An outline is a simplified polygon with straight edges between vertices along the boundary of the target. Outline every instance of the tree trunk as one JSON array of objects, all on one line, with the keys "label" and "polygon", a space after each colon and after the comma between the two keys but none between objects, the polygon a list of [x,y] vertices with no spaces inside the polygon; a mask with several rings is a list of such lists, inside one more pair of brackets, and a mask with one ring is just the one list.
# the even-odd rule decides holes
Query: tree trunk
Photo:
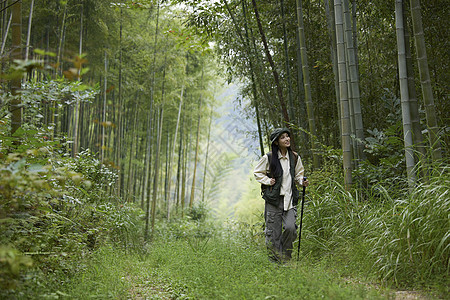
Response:
[{"label": "tree trunk", "polygon": [[183,154],[183,165],[182,172],[181,193],[180,198],[181,200],[181,213],[182,219],[184,216],[184,210],[186,199],[186,190],[187,170],[187,165],[189,156],[188,151],[190,145],[191,127],[191,122],[189,122],[189,127],[188,125],[189,130],[189,134],[187,135],[188,141],[185,142]]},{"label": "tree trunk", "polygon": [[[359,53],[358,48],[358,43],[357,24],[357,1],[355,0],[353,0],[352,5],[352,13],[353,25],[352,30],[354,45],[355,53]],[[357,54],[355,58],[356,60],[356,66],[358,77],[358,82],[359,80],[359,57]]]},{"label": "tree trunk", "polygon": [[[249,61],[251,77],[252,87],[253,101],[253,105],[255,109],[257,124],[261,156],[265,155],[264,154],[264,145],[262,136],[261,123],[260,119],[258,99],[257,90],[255,79],[255,73],[251,50],[249,34],[245,0],[241,0],[243,15],[244,22],[246,47],[249,52]],[[257,53],[254,53],[256,58]]]},{"label": "tree trunk", "polygon": [[[180,131],[179,145],[178,154],[178,158],[176,184],[176,193],[175,191],[176,199],[176,213],[178,216],[178,212],[180,205],[180,196],[181,174],[181,170],[184,163],[184,146],[183,142],[184,138],[184,131],[185,119],[185,115],[183,112],[182,125]],[[185,111],[185,101],[183,104],[183,111]]]},{"label": "tree trunk", "polygon": [[32,24],[33,12],[34,4],[34,0],[31,0],[29,17],[28,24],[28,28],[26,45],[25,56],[25,60],[28,60],[29,54],[31,32]]},{"label": "tree trunk", "polygon": [[169,157],[170,157],[169,151],[170,153],[170,131],[168,127],[167,130],[166,153],[165,170],[164,191],[164,200],[166,204],[167,211],[167,215],[166,216],[169,221],[170,215],[170,205],[169,186],[169,169],[171,168],[170,164],[171,164]]},{"label": "tree trunk", "polygon": [[64,35],[66,18],[67,8],[67,1],[64,5],[64,9],[62,22],[60,34],[58,50],[57,59],[57,71],[61,76],[62,72],[62,51]]},{"label": "tree trunk", "polygon": [[[80,117],[79,119],[80,109],[80,103],[78,99],[77,99],[74,110],[74,114],[73,135],[73,140],[72,157],[75,157],[77,155],[79,146],[79,123]],[[84,6],[82,1],[81,6],[80,26],[79,43],[79,56],[81,59],[83,48],[83,30],[84,10],[83,8]],[[81,80],[80,73],[81,75],[81,65],[78,71],[79,80]]]},{"label": "tree trunk", "polygon": [[144,205],[145,199],[149,200],[150,180],[150,174],[151,152],[151,138],[152,134],[151,130],[152,122],[152,113],[151,109],[148,113],[147,118],[147,128],[146,149],[145,156],[143,182],[144,180],[144,191],[142,195],[141,205],[144,209]]},{"label": "tree trunk", "polygon": [[[117,166],[123,171],[122,164],[122,142],[123,132],[122,109],[123,105],[122,84],[123,77],[122,76],[123,50],[122,52],[123,25],[123,10],[124,9],[120,8],[120,15],[119,38],[119,66],[118,89],[118,100],[117,119],[117,123],[115,128],[116,134],[115,161]],[[122,183],[121,181],[122,179],[120,175],[117,182],[117,195],[120,196],[122,192],[121,189]]]},{"label": "tree trunk", "polygon": [[157,145],[156,149],[154,165],[155,169],[155,173],[153,186],[152,205],[152,209],[151,230],[151,240],[153,240],[154,232],[154,227],[156,215],[156,205],[157,197],[158,185],[158,181],[159,175],[158,177],[159,169],[159,159],[161,144],[162,133],[163,121],[164,107],[163,109],[163,105],[160,109],[160,115],[158,129]]},{"label": "tree trunk", "polygon": [[[12,43],[11,60],[18,60],[22,59],[22,19],[21,15],[22,7],[22,2],[18,0],[12,7],[12,23],[11,27],[12,31]],[[17,76],[17,77],[11,80],[11,92],[13,96],[13,99],[10,104],[11,120],[11,136],[21,127],[22,123],[22,105],[19,91],[21,87],[21,76]]]},{"label": "tree trunk", "polygon": [[342,2],[345,20],[344,22],[345,26],[345,35],[347,48],[348,58],[347,62],[350,75],[349,77],[350,79],[351,101],[353,109],[353,113],[356,139],[357,159],[358,160],[364,159],[364,144],[361,142],[364,138],[364,133],[361,109],[360,100],[359,78],[358,74],[357,63],[357,55],[355,45],[355,43],[351,21],[351,14],[349,8],[348,0],[343,0]]},{"label": "tree trunk", "polygon": [[[250,74],[252,85],[252,89],[253,99],[252,104],[255,109],[255,111],[257,122],[258,132],[260,144],[260,150],[263,156],[264,154],[264,145],[262,139],[262,135],[260,123],[260,119],[258,105],[258,100],[256,84],[254,65],[252,57],[252,48],[250,47],[250,43],[246,9],[245,0],[241,0],[241,4],[243,13],[244,24],[245,34],[245,40],[242,36],[240,26],[237,21],[226,0],[224,0],[224,3],[228,12],[229,13],[235,27],[236,34],[238,35],[242,43],[249,52],[248,56],[248,60],[250,68]],[[257,56],[256,50],[254,55]]]},{"label": "tree trunk", "polygon": [[133,180],[132,175],[133,164],[132,163],[133,152],[135,143],[135,137],[137,140],[138,112],[138,98],[137,93],[139,92],[136,92],[134,117],[132,133],[130,136],[130,140],[129,159],[128,169],[127,190],[127,196],[126,198],[128,202],[131,202],[130,198],[132,193],[132,185],[135,180]]},{"label": "tree trunk", "polygon": [[[411,121],[413,130],[413,143],[416,150],[417,158],[418,162],[425,162],[426,153],[426,149],[423,138],[422,132],[422,128],[420,122],[420,117],[419,108],[416,90],[415,81],[413,62],[411,51],[410,36],[408,28],[406,25],[407,24],[406,19],[407,14],[405,9],[403,9],[404,31],[405,42],[406,60],[407,64],[408,84],[408,92],[410,104]],[[422,172],[422,176],[424,176],[426,172]]]},{"label": "tree trunk", "polygon": [[341,110],[341,124],[342,130],[341,134],[342,138],[343,162],[344,174],[344,184],[346,189],[350,190],[352,186],[352,156],[350,135],[351,131],[350,124],[350,115],[348,94],[347,75],[345,55],[344,32],[343,12],[341,0],[334,0],[336,33],[337,52],[338,60],[339,83]]},{"label": "tree trunk", "polygon": [[[281,106],[282,114],[285,124],[289,128],[290,126],[290,121],[285,102],[283,96],[282,89],[281,85],[279,81],[279,76],[277,71],[269,49],[260,19],[259,14],[257,7],[256,0],[252,0],[252,2],[258,27],[260,33],[261,39],[263,43],[267,59],[271,67],[272,72],[274,79],[280,104]],[[294,142],[291,138],[291,148],[295,148]]]},{"label": "tree trunk", "polygon": [[207,171],[207,167],[209,151],[210,141],[211,127],[213,116],[213,109],[211,106],[210,120],[208,130],[207,146],[205,160],[204,172],[203,177],[202,196],[202,203],[204,203],[205,199],[204,200],[205,192],[205,188]]},{"label": "tree trunk", "polygon": [[[2,44],[3,46],[3,41],[7,40],[4,38],[7,36],[7,32],[6,27],[10,27],[6,24],[10,24],[10,21],[8,21],[7,16],[8,13],[6,8],[7,2],[5,1],[1,3],[0,4],[1,13],[0,24],[0,31]],[[2,62],[1,70],[2,69],[3,71],[3,63],[5,62]],[[11,18],[8,19],[11,20]],[[3,52],[2,50],[2,52],[1,55]],[[1,50],[1,46],[0,48]]]},{"label": "tree trunk", "polygon": [[10,28],[13,17],[13,11],[10,15],[10,17],[5,30],[3,38],[2,45],[0,52],[0,56],[2,56],[4,52],[5,47],[7,38],[8,36],[9,28]]},{"label": "tree trunk", "polygon": [[[194,200],[195,193],[196,173],[197,166],[198,162],[199,142],[200,136],[200,130],[201,114],[202,98],[200,95],[198,110],[198,119],[197,134],[196,147],[194,165],[193,176],[191,190],[189,206],[190,209],[192,209]],[[203,68],[202,71],[201,81],[203,84]]]},{"label": "tree trunk", "polygon": [[428,131],[430,142],[432,161],[438,161],[442,160],[441,145],[438,134],[439,129],[438,127],[432,88],[428,65],[425,41],[421,15],[420,0],[410,0],[411,11],[417,58],[422,89],[423,99],[425,107],[426,116]]},{"label": "tree trunk", "polygon": [[[145,240],[147,240],[148,233],[149,229],[150,211],[151,203],[151,198],[150,194],[151,190],[151,179],[152,171],[151,166],[152,148],[151,146],[153,133],[151,129],[151,126],[149,126],[147,141],[148,139],[147,155],[148,153],[147,165],[148,163],[147,170],[147,174],[146,178],[147,182],[147,188],[146,192],[147,196],[146,215],[145,220],[145,233],[144,231]],[[152,109],[149,114],[151,120],[155,118],[156,118],[156,109],[154,113],[153,114]]]},{"label": "tree trunk", "polygon": [[[180,120],[182,107],[183,101],[183,96],[184,86],[182,86],[181,91],[180,100],[177,118],[176,126],[172,145],[172,149],[170,158],[170,162],[172,162],[176,149],[177,136],[178,134]],[[170,198],[170,190],[171,172],[171,168],[169,168],[168,176],[169,180],[168,185],[168,191],[169,195],[168,199],[171,199]],[[169,200],[168,200],[167,218],[169,221],[170,217],[170,209]]]},{"label": "tree trunk", "polygon": [[[164,56],[163,71],[162,81],[161,96],[161,103],[163,104],[165,101],[165,93],[166,73],[166,64],[167,56]],[[167,195],[167,185],[165,185],[164,194],[164,195],[165,204],[166,202],[169,210],[169,203]],[[168,159],[167,158],[169,149],[166,149],[166,167],[168,167],[167,162]],[[168,139],[167,143],[169,143],[169,136]],[[166,180],[167,178],[167,171],[166,173]]]},{"label": "tree trunk", "polygon": [[[149,116],[153,115],[154,95],[155,83],[156,61],[157,47],[158,43],[159,23],[159,14],[160,4],[159,0],[157,2],[157,9],[155,31],[155,36],[153,50],[152,73],[151,85],[150,90],[150,109]],[[147,158],[146,164],[147,166],[146,179],[145,183],[147,187],[146,189],[147,203],[147,213],[149,212],[150,201],[151,181],[152,167],[151,169],[152,146],[152,138],[153,136],[151,131],[153,118],[151,116],[148,122],[149,126],[148,135],[148,141],[147,154],[146,158]],[[147,215],[146,222],[148,222],[148,215]]]},{"label": "tree trunk", "polygon": [[[296,49],[297,69],[297,90],[298,96],[297,98],[299,105],[297,117],[295,121],[296,121],[299,127],[305,128],[309,127],[307,115],[306,110],[305,95],[303,79],[303,70],[301,58],[300,41],[300,33],[297,25],[296,27],[296,39],[297,45]],[[303,153],[311,150],[311,145],[308,144],[310,137],[305,131],[301,131],[300,136],[304,142],[299,144],[299,152]]]},{"label": "tree trunk", "polygon": [[105,48],[104,55],[104,81],[103,100],[102,113],[101,134],[101,160],[102,164],[104,162],[104,158],[105,152],[104,151],[106,147],[105,144],[105,138],[106,134],[105,133],[106,115],[107,105],[106,107],[107,99],[107,77],[108,67],[107,52]]},{"label": "tree trunk", "polygon": [[411,122],[409,101],[406,56],[404,31],[403,8],[403,0],[395,0],[395,7],[396,30],[398,53],[398,65],[402,112],[405,153],[406,167],[409,186],[411,190],[415,185],[416,177],[414,171],[415,164],[413,147],[412,128]]},{"label": "tree trunk", "polygon": [[[341,117],[340,102],[339,79],[337,63],[336,35],[335,21],[334,14],[334,6],[329,7],[329,0],[324,0],[325,8],[327,19],[328,29],[330,37],[330,43],[331,57],[333,68],[335,90],[335,94],[337,106],[338,118],[340,121]],[[341,133],[342,131],[341,122],[339,122],[339,127]]]},{"label": "tree trunk", "polygon": [[284,2],[283,0],[280,0],[280,2],[282,18],[283,36],[284,42],[285,62],[286,66],[286,76],[288,83],[288,90],[289,116],[290,120],[294,120],[294,104],[293,99],[292,84],[289,59],[288,45],[288,41],[286,27],[286,20]]},{"label": "tree trunk", "polygon": [[308,62],[306,45],[306,41],[303,22],[302,0],[297,0],[297,17],[299,37],[299,44],[301,57],[303,80],[305,92],[305,99],[307,111],[308,118],[309,128],[311,135],[311,147],[313,158],[313,166],[317,169],[320,165],[319,158],[317,154],[317,140],[316,142],[317,137],[313,105],[312,101],[311,88],[309,73],[309,67]]}]

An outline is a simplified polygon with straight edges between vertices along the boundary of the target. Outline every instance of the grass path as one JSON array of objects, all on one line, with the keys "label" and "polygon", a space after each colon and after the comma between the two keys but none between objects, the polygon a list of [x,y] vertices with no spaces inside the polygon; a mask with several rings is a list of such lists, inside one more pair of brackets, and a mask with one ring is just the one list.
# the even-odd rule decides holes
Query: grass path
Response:
[{"label": "grass path", "polygon": [[116,299],[282,299],[392,299],[400,300],[427,299],[414,292],[397,292],[348,278],[325,264],[311,264],[305,259],[294,261],[282,266],[271,263],[267,258],[265,251],[253,245],[245,245],[222,239],[212,239],[204,244],[186,240],[168,241],[155,241],[144,255],[129,254],[125,255],[113,249],[103,249],[97,253],[93,261],[94,267],[89,268],[73,286],[73,290],[67,293],[81,298]]},{"label": "grass path", "polygon": [[[316,286],[317,289],[322,291],[321,295],[314,293],[300,293],[297,295],[293,295],[289,298],[270,293],[266,296],[257,293],[253,296],[249,296],[241,295],[242,298],[232,298],[235,296],[217,295],[217,298],[210,298],[201,294],[194,296],[190,296],[185,286],[179,284],[174,286],[170,284],[170,277],[165,279],[157,278],[161,276],[152,271],[145,276],[140,275],[132,276],[128,275],[127,279],[131,285],[129,292],[129,299],[143,300],[144,299],[159,299],[164,300],[175,299],[384,299],[407,300],[422,300],[431,299],[416,291],[394,291],[386,289],[382,290],[372,285],[366,283],[345,278],[335,278],[337,284],[327,289],[322,288],[316,284],[313,279],[310,287],[307,282],[302,285],[308,290],[314,290]],[[255,290],[262,287],[254,285]],[[221,288],[219,287],[216,294],[220,293]],[[285,268],[296,268],[292,265]],[[146,262],[143,262],[142,267],[145,267]]]}]

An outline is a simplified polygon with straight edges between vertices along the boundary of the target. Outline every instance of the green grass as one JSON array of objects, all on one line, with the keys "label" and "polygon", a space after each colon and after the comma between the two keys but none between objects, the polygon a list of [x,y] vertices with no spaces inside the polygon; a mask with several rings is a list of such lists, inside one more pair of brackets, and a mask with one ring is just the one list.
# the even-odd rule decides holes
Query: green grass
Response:
[{"label": "green grass", "polygon": [[443,294],[449,294],[450,248],[450,179],[448,170],[444,170],[441,174],[418,186],[412,191],[403,193],[393,198],[388,191],[388,186],[379,185],[372,198],[361,200],[359,194],[346,192],[338,183],[330,182],[316,188],[318,194],[312,188],[305,211],[304,228],[304,250],[319,259],[329,256],[333,264],[342,264],[337,267],[341,269],[345,264],[353,274],[358,273],[398,287],[419,288],[425,289],[436,288]]},{"label": "green grass", "polygon": [[[122,250],[115,250],[109,247],[105,247],[98,250],[89,258],[84,271],[79,274],[74,274],[70,282],[64,287],[63,291],[69,298],[82,299],[127,299],[128,291],[130,286],[123,274],[123,270],[128,266],[129,260]],[[131,254],[130,258],[135,257]]]},{"label": "green grass", "polygon": [[[394,292],[385,286],[380,289],[380,282],[367,251],[371,243],[359,243],[364,238],[356,239],[354,244],[348,241],[333,251],[324,252],[318,255],[310,251],[312,241],[305,236],[300,261],[294,259],[289,263],[282,265],[272,263],[268,259],[262,235],[252,235],[249,231],[233,227],[213,231],[205,222],[180,222],[169,224],[159,224],[159,232],[152,243],[142,248],[139,252],[127,253],[117,248],[105,247],[98,250],[88,259],[82,272],[65,280],[63,286],[51,285],[44,298],[91,299],[277,299],[394,299]],[[180,228],[180,224],[191,230],[175,232],[172,228]],[[351,232],[346,231],[347,236],[352,236]]]},{"label": "green grass", "polygon": [[[199,248],[194,247],[186,240],[165,241],[161,239],[152,244],[146,257],[141,262],[140,275],[149,278],[163,278],[171,283],[171,288],[177,290],[172,295],[183,298],[196,299],[339,299],[382,299],[386,298],[373,288],[369,289],[364,285],[351,283],[340,276],[337,272],[333,272],[322,264],[311,264],[305,258],[298,262],[294,260],[288,264],[282,265],[275,264],[269,261],[265,250],[257,246],[238,242],[224,238],[211,238],[206,245]],[[132,275],[137,278],[139,274]]]},{"label": "green grass", "polygon": [[147,253],[143,255],[125,254],[121,251],[110,248],[99,249],[90,259],[84,272],[78,274],[67,284],[59,288],[57,292],[48,292],[45,298],[96,299],[131,299],[140,297],[144,299],[384,299],[388,298],[374,288],[346,279],[323,263],[312,264],[304,257],[299,262],[295,260],[284,265],[280,265],[269,262],[265,250],[253,244],[237,243],[222,237],[210,238],[204,246],[196,247],[186,239],[167,241],[159,238],[149,246]]},{"label": "green grass", "polygon": [[355,190],[348,192],[339,183],[332,181],[323,181],[309,188],[303,223],[302,249],[305,254],[315,261],[327,261],[327,265],[337,270],[344,276],[363,278],[367,281],[377,282],[384,286],[410,290],[420,290],[428,295],[446,298],[450,291],[450,175],[447,168],[441,168],[438,174],[419,184],[411,191],[406,188],[402,191],[394,190],[386,183],[379,183],[370,191]]}]

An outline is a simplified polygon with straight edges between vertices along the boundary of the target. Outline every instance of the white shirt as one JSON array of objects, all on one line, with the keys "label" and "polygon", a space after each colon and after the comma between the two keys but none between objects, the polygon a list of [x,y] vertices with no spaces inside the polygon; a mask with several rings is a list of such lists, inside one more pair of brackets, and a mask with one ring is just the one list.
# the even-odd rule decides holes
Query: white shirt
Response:
[{"label": "white shirt", "polygon": [[[284,157],[279,150],[278,153],[278,157],[280,161],[281,166],[283,170],[282,183],[280,193],[280,195],[284,195],[284,210],[288,210],[293,208],[292,201],[292,191],[291,187],[292,179],[290,175],[290,165],[288,151]],[[266,175],[269,171],[270,163],[266,154],[259,161],[254,170],[254,175],[257,181],[262,184],[267,185],[271,185],[270,182],[271,178]],[[295,167],[295,175],[294,180],[300,185],[304,184],[303,183],[304,168],[300,157],[299,155],[297,163]]]}]

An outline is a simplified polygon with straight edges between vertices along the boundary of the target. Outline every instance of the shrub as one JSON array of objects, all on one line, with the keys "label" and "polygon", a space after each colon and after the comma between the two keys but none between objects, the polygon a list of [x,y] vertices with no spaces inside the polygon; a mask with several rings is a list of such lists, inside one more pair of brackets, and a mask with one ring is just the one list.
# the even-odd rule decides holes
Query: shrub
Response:
[{"label": "shrub", "polygon": [[[6,293],[20,288],[25,281],[26,268],[39,271],[36,273],[63,272],[66,276],[79,272],[84,266],[80,263],[85,255],[107,243],[112,243],[125,249],[135,248],[141,245],[142,211],[130,203],[123,203],[118,199],[108,194],[105,187],[114,182],[116,174],[97,161],[89,151],[85,151],[76,159],[58,154],[50,144],[36,149],[31,147],[25,152],[14,152],[0,157],[0,232],[0,245],[3,249],[0,261],[3,267],[10,267],[11,271],[2,274],[6,279],[0,282]],[[10,257],[13,252],[15,260]],[[21,266],[19,274],[17,266]],[[31,267],[31,257],[34,263]]]}]

